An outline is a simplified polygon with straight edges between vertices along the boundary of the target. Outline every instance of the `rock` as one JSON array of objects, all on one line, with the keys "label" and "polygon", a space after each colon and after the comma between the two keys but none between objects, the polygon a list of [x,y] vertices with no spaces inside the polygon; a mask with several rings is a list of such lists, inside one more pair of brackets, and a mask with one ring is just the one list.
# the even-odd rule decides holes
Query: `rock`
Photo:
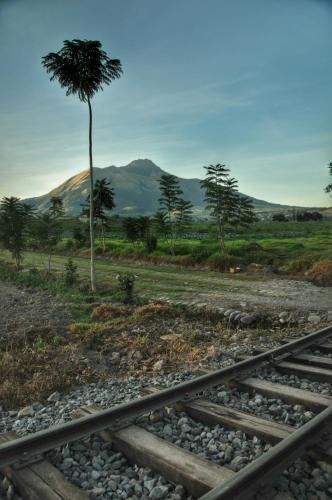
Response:
[{"label": "rock", "polygon": [[48,402],[56,402],[60,400],[60,393],[56,391],[57,392],[52,393],[47,399]]},{"label": "rock", "polygon": [[317,324],[321,321],[321,317],[319,315],[315,314],[310,314],[308,317],[308,322],[312,323],[313,324]]},{"label": "rock", "polygon": [[133,354],[132,358],[138,361],[141,361],[143,358],[143,356],[141,352],[139,351],[135,351]]},{"label": "rock", "polygon": [[96,470],[92,470],[91,475],[92,479],[97,480],[101,477],[101,473],[100,472]]},{"label": "rock", "polygon": [[151,491],[148,497],[154,500],[165,499],[168,494],[169,490],[168,487],[160,485],[159,486],[155,486]]},{"label": "rock", "polygon": [[260,317],[256,314],[251,314],[253,315],[247,315],[243,317],[240,319],[240,323],[245,326],[249,326],[255,323],[259,318]]},{"label": "rock", "polygon": [[10,485],[7,491],[6,496],[6,500],[13,500],[15,495],[15,491],[13,485]]},{"label": "rock", "polygon": [[18,418],[27,417],[33,417],[35,413],[32,407],[33,406],[26,406],[19,411],[17,415]]},{"label": "rock", "polygon": [[103,487],[96,487],[91,490],[91,493],[97,496],[99,496],[105,493],[106,489]]},{"label": "rock", "polygon": [[164,364],[164,360],[160,360],[156,362],[155,362],[153,366],[153,371],[159,371],[163,368]]},{"label": "rock", "polygon": [[324,491],[328,488],[328,484],[323,478],[319,478],[314,481],[314,486],[317,490]]},{"label": "rock", "polygon": [[288,318],[289,314],[287,311],[282,311],[284,312],[279,313],[279,318],[285,320]]},{"label": "rock", "polygon": [[247,463],[247,458],[239,455],[234,458],[233,459],[230,464],[230,469],[231,467],[234,471],[238,471],[243,465]]}]

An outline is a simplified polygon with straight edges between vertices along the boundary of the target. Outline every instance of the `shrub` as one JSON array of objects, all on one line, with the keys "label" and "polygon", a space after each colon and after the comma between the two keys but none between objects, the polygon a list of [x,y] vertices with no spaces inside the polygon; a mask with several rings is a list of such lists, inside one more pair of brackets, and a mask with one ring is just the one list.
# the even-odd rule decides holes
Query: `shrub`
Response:
[{"label": "shrub", "polygon": [[157,248],[157,237],[154,235],[150,235],[146,238],[145,243],[145,247],[148,253],[150,253],[156,250]]},{"label": "shrub", "polygon": [[235,265],[239,262],[234,258],[234,256],[224,253],[225,254],[215,253],[208,258],[206,262],[210,268],[220,271],[224,272],[229,270],[230,267]]},{"label": "shrub", "polygon": [[135,276],[131,274],[119,274],[117,277],[119,284],[120,290],[124,293],[123,301],[126,305],[133,302],[133,294],[134,288]]},{"label": "shrub", "polygon": [[77,269],[77,265],[74,264],[72,258],[68,258],[67,262],[65,265],[65,276],[64,274],[65,284],[68,286],[72,286],[76,284],[78,280]]},{"label": "shrub", "polygon": [[307,273],[307,276],[316,284],[322,286],[332,286],[332,261],[325,259],[326,260],[321,260],[313,264]]},{"label": "shrub", "polygon": [[202,246],[198,245],[199,246],[194,247],[192,253],[192,258],[193,262],[198,263],[200,263],[204,261],[210,257],[212,253],[212,251],[208,248],[206,246]]}]

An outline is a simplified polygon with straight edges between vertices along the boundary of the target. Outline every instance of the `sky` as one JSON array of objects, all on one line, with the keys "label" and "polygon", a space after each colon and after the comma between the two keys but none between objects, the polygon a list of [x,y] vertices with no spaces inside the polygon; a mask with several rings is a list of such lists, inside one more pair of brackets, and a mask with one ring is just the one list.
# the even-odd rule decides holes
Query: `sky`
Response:
[{"label": "sky", "polygon": [[163,169],[181,177],[203,177],[203,165],[225,163],[238,180],[241,192],[273,202],[305,206],[332,206],[332,199],[322,190],[329,181],[327,165],[332,159],[332,29],[332,0],[118,0],[0,0],[0,196],[28,197],[44,194],[65,180],[88,167],[88,106],[73,95],[67,97],[56,81],[52,83],[41,64],[42,56],[60,49],[64,39],[99,39],[110,57],[121,59],[124,75],[93,98],[94,128],[94,166],[124,165],[138,158],[149,158]]}]

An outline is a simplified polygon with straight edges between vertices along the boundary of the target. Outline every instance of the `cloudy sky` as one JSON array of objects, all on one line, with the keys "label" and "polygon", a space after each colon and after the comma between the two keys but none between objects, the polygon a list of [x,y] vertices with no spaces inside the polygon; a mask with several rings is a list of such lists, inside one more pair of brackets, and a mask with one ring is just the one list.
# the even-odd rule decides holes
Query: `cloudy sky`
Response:
[{"label": "cloudy sky", "polygon": [[0,90],[0,195],[33,196],[42,194],[88,166],[87,147],[88,108],[75,97],[67,97],[57,83],[50,81],[41,64],[41,57],[51,51],[60,50],[64,39],[84,38],[100,40],[110,56],[121,59],[124,71],[123,77],[94,98],[94,150],[95,166],[124,165],[137,158],[149,158],[165,170],[184,177],[202,177],[202,165],[219,162],[225,163],[239,180],[241,191],[270,201],[307,206],[331,206],[331,199],[322,190],[328,182],[327,165],[332,159],[332,30],[332,1],[326,0],[106,0],[28,0],[0,0],[0,53],[1,67]]}]

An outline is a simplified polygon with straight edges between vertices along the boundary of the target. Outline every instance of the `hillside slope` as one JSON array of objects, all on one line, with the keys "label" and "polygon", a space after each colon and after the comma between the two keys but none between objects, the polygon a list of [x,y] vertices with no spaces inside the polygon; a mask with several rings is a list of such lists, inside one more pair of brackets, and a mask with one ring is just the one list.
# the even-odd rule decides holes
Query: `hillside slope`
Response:
[{"label": "hillside slope", "polygon": [[[158,208],[158,199],[160,195],[158,180],[166,172],[156,165],[150,159],[139,159],[121,167],[111,166],[104,168],[94,168],[95,180],[105,178],[110,182],[115,191],[115,198],[116,208],[114,212],[120,214],[151,214]],[[41,211],[48,209],[51,196],[58,196],[62,198],[67,215],[78,215],[81,211],[81,205],[86,199],[89,189],[89,171],[85,170],[69,179],[48,193],[38,197],[26,199],[25,202],[31,204]],[[201,188],[199,179],[187,179],[179,178],[184,198],[191,201],[195,208],[195,213],[202,213],[204,209],[204,194]],[[275,208],[284,206],[253,198],[254,207],[261,208]]]}]

